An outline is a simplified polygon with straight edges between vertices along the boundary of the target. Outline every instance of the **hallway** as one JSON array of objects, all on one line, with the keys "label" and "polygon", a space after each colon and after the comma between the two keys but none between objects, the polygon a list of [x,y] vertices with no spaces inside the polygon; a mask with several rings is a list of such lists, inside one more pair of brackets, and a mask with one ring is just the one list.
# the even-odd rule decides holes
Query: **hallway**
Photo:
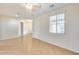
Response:
[{"label": "hallway", "polygon": [[23,41],[22,42],[20,38],[11,39],[11,40],[0,41],[0,54],[3,55],[1,54],[6,55],[6,54],[9,55],[17,55],[15,54],[24,55],[28,55],[26,54],[31,55],[63,55],[61,54],[66,55],[73,55],[78,54],[73,52],[72,52],[58,47],[53,45],[51,45],[49,44],[36,39],[32,39],[32,34],[27,34],[29,35],[25,36]]}]

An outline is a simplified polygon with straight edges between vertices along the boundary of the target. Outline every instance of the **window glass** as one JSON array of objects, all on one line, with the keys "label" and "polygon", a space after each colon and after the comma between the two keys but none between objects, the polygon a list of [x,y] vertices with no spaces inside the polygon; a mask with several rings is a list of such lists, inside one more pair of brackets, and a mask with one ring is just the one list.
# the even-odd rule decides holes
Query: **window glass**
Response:
[{"label": "window glass", "polygon": [[50,24],[49,28],[49,32],[54,33],[64,33],[64,22],[65,24],[64,17],[64,13],[60,14],[59,14],[52,16],[50,16],[50,19],[49,26]]}]

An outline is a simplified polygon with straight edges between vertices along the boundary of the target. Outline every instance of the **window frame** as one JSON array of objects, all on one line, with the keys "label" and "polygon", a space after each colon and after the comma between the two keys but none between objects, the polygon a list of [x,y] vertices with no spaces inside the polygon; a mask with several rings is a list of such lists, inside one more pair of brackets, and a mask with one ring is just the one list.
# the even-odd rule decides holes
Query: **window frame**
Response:
[{"label": "window frame", "polygon": [[[65,34],[65,17],[65,13],[57,13],[59,14],[50,15],[49,18],[49,33],[56,34]],[[57,27],[58,27],[57,23],[58,25],[57,21],[58,23],[57,17],[57,16],[61,14],[64,14],[64,22],[62,23],[59,23],[60,25],[63,24],[64,28],[64,30],[63,28],[64,32],[62,33],[58,33]],[[55,33],[52,31],[50,31],[50,24],[51,26],[50,21],[50,17],[53,17],[51,16],[56,16],[56,22],[55,20],[56,24],[56,32]],[[59,21],[61,22],[61,20]]]}]

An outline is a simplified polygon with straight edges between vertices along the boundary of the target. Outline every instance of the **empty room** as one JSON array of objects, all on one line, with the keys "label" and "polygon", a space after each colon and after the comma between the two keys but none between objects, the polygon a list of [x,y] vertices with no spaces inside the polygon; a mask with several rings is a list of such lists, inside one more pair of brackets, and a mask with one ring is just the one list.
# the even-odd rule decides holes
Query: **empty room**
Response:
[{"label": "empty room", "polygon": [[79,43],[79,4],[77,3],[0,3],[0,55],[79,55],[79,45],[78,47]]}]

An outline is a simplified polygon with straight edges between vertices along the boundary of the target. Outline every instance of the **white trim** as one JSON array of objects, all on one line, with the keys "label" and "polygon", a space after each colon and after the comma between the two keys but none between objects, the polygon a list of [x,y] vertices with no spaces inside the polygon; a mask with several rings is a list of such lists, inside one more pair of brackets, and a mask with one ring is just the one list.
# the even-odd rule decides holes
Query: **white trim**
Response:
[{"label": "white trim", "polygon": [[14,37],[5,38],[1,38],[0,40],[8,40],[16,38],[19,38],[21,36],[12,36]]},{"label": "white trim", "polygon": [[58,44],[54,43],[44,40],[41,40],[45,38],[41,38],[33,36],[32,38],[35,38],[42,41],[46,42],[50,44],[55,45],[68,50],[76,53],[79,53],[79,51],[66,47],[63,46]]}]

